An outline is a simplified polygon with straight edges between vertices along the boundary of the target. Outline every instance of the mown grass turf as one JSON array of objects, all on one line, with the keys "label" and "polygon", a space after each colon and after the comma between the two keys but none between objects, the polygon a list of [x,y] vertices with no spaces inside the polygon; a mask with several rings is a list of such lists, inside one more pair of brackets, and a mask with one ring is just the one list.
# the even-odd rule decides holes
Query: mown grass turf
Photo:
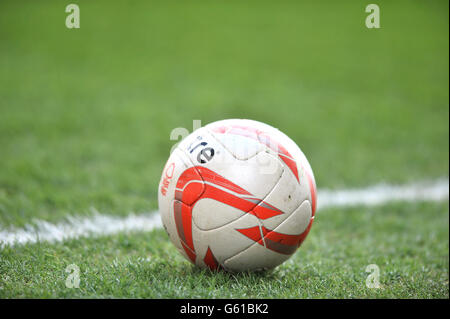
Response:
[{"label": "mown grass turf", "polygon": [[[304,244],[290,260],[272,272],[232,274],[223,272],[215,273],[194,267],[178,253],[163,230],[138,234],[124,234],[108,237],[73,240],[60,244],[41,244],[3,249],[0,265],[0,297],[60,297],[173,298],[371,298],[449,298],[449,241],[448,202],[442,203],[397,203],[373,208],[361,207],[346,209],[328,209],[320,212],[309,236]],[[381,289],[366,288],[366,268],[371,263],[379,266]],[[68,274],[64,271],[69,264],[76,264],[80,269],[80,288],[67,288],[65,284]]]},{"label": "mown grass turf", "polygon": [[[157,209],[157,183],[171,146],[170,133],[176,126],[192,130],[192,120],[198,119],[205,123],[226,118],[252,118],[278,127],[298,143],[312,164],[319,188],[358,187],[384,181],[398,183],[448,176],[449,149],[448,68],[448,1],[379,1],[382,29],[370,30],[364,26],[366,1],[173,1],[138,1],[122,2],[78,0],[81,11],[81,30],[65,29],[66,4],[58,1],[0,1],[0,228],[25,225],[35,218],[58,222],[69,214],[88,215],[92,206],[104,214],[123,215]],[[275,271],[261,274],[214,274],[192,268],[175,250],[162,230],[147,233],[75,240],[66,243],[19,246],[0,250],[0,297],[361,297],[448,298],[448,202],[439,204],[394,204],[375,208],[329,209],[319,214],[310,236],[295,257]],[[382,289],[374,290],[365,288],[365,266],[374,263],[380,266]],[[74,263],[82,269],[80,289],[65,288],[65,266]]]},{"label": "mown grass turf", "polygon": [[175,141],[169,139],[171,130],[179,126],[192,130],[192,120],[198,119],[205,123],[226,118],[249,118],[266,122],[284,131],[300,145],[312,164],[319,187],[363,186],[383,181],[406,182],[448,175],[448,1],[380,1],[382,29],[370,30],[364,26],[366,2],[362,1],[174,1],[144,1],[122,2],[80,0],[81,29],[71,31],[65,27],[65,4],[54,1],[1,1],[0,13],[0,225],[25,225],[32,217],[55,221],[68,214],[88,214],[92,205],[101,212],[123,215],[131,211],[145,211],[156,208],[157,185],[161,170]]}]

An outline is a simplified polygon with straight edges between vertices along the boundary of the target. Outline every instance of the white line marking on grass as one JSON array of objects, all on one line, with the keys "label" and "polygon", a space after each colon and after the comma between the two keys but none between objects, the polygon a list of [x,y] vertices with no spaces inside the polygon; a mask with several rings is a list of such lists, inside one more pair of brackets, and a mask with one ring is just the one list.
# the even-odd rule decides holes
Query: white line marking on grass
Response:
[{"label": "white line marking on grass", "polygon": [[94,214],[88,217],[76,217],[70,216],[66,218],[66,221],[53,224],[42,220],[35,220],[33,224],[29,224],[23,228],[11,228],[8,230],[0,230],[0,247],[7,245],[24,244],[42,242],[60,242],[65,240],[84,237],[110,235],[122,232],[129,232],[150,231],[156,228],[162,228],[160,216],[155,212],[140,214],[139,215],[131,214],[127,217],[123,217],[99,214],[96,210]]},{"label": "white line marking on grass", "polygon": [[[138,215],[132,213],[126,217],[121,217],[101,214],[94,210],[92,215],[88,217],[80,217],[68,216],[63,222],[53,223],[37,220],[23,228],[11,228],[0,231],[0,247],[42,242],[61,242],[66,240],[85,237],[111,235],[123,232],[144,232],[163,227],[158,212],[143,213]],[[378,205],[393,201],[441,201],[449,199],[449,178],[443,178],[436,181],[397,186],[382,184],[361,189],[331,190],[323,189],[318,191],[318,208],[357,206],[358,205],[369,206]]]},{"label": "white line marking on grass", "polygon": [[393,201],[441,201],[449,199],[449,178],[443,178],[436,181],[417,183],[399,186],[385,184],[381,184],[365,188],[359,189],[329,190],[323,189],[318,192],[318,209],[330,207],[339,207],[363,205],[368,206],[378,205]]}]

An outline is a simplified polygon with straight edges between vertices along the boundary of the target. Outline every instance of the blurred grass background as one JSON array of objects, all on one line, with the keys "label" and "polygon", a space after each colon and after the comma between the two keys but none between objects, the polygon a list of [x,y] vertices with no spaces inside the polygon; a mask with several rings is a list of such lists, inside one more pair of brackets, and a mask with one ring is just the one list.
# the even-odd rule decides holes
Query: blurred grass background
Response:
[{"label": "blurred grass background", "polygon": [[[448,176],[449,149],[448,58],[448,1],[376,1],[381,10],[381,29],[367,29],[364,24],[367,1],[116,1],[3,1],[0,8],[0,225],[23,225],[33,218],[56,220],[67,214],[87,214],[92,206],[105,213],[124,215],[131,211],[148,211],[157,207],[157,187],[161,170],[175,141],[169,139],[170,131],[178,126],[192,130],[192,120],[199,119],[203,124],[227,118],[249,118],[265,122],[282,130],[296,141],[310,160],[319,188],[357,187],[380,182],[399,183]],[[70,3],[79,4],[81,12],[81,29],[67,29],[65,7]]]}]

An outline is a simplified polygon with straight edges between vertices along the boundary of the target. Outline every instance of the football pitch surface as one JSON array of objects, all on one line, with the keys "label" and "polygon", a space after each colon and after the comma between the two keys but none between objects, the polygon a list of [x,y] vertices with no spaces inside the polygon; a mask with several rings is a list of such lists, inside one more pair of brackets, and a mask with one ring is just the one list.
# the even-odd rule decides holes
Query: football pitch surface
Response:
[{"label": "football pitch surface", "polygon": [[[381,14],[381,29],[369,29],[364,25],[366,1],[138,1],[118,3],[107,1],[79,1],[81,29],[67,29],[65,25],[67,1],[1,1],[0,8],[0,231],[31,229],[40,221],[56,224],[75,218],[91,218],[98,213],[120,219],[157,210],[158,182],[171,147],[180,140],[170,140],[171,131],[180,126],[192,131],[194,119],[204,124],[227,118],[251,118],[281,129],[300,146],[314,169],[320,205],[321,189],[333,191],[364,188],[379,184],[404,185],[449,178],[448,1],[377,1]],[[160,227],[150,231],[119,232],[102,236],[88,236],[60,241],[0,246],[0,298],[437,298],[449,298],[449,197],[443,200],[394,200],[373,205],[329,206],[319,210],[309,236],[293,257],[273,271],[236,274],[197,269],[181,256]],[[379,270],[379,288],[368,288],[366,267],[375,263]],[[79,287],[69,287],[70,264],[79,268]]]}]

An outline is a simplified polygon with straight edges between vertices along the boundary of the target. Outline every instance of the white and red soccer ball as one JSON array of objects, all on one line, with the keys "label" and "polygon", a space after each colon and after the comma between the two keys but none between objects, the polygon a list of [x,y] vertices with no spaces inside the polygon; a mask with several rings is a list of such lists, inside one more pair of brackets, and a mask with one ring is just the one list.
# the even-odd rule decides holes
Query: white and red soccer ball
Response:
[{"label": "white and red soccer ball", "polygon": [[195,131],[184,139],[173,151],[164,168],[158,192],[159,208],[163,224],[171,240],[185,258],[198,266],[235,271],[270,269],[279,265],[289,258],[303,242],[312,225],[316,208],[316,187],[313,172],[306,158],[298,146],[288,137],[278,130],[266,124],[250,120],[231,119],[212,123]]}]

